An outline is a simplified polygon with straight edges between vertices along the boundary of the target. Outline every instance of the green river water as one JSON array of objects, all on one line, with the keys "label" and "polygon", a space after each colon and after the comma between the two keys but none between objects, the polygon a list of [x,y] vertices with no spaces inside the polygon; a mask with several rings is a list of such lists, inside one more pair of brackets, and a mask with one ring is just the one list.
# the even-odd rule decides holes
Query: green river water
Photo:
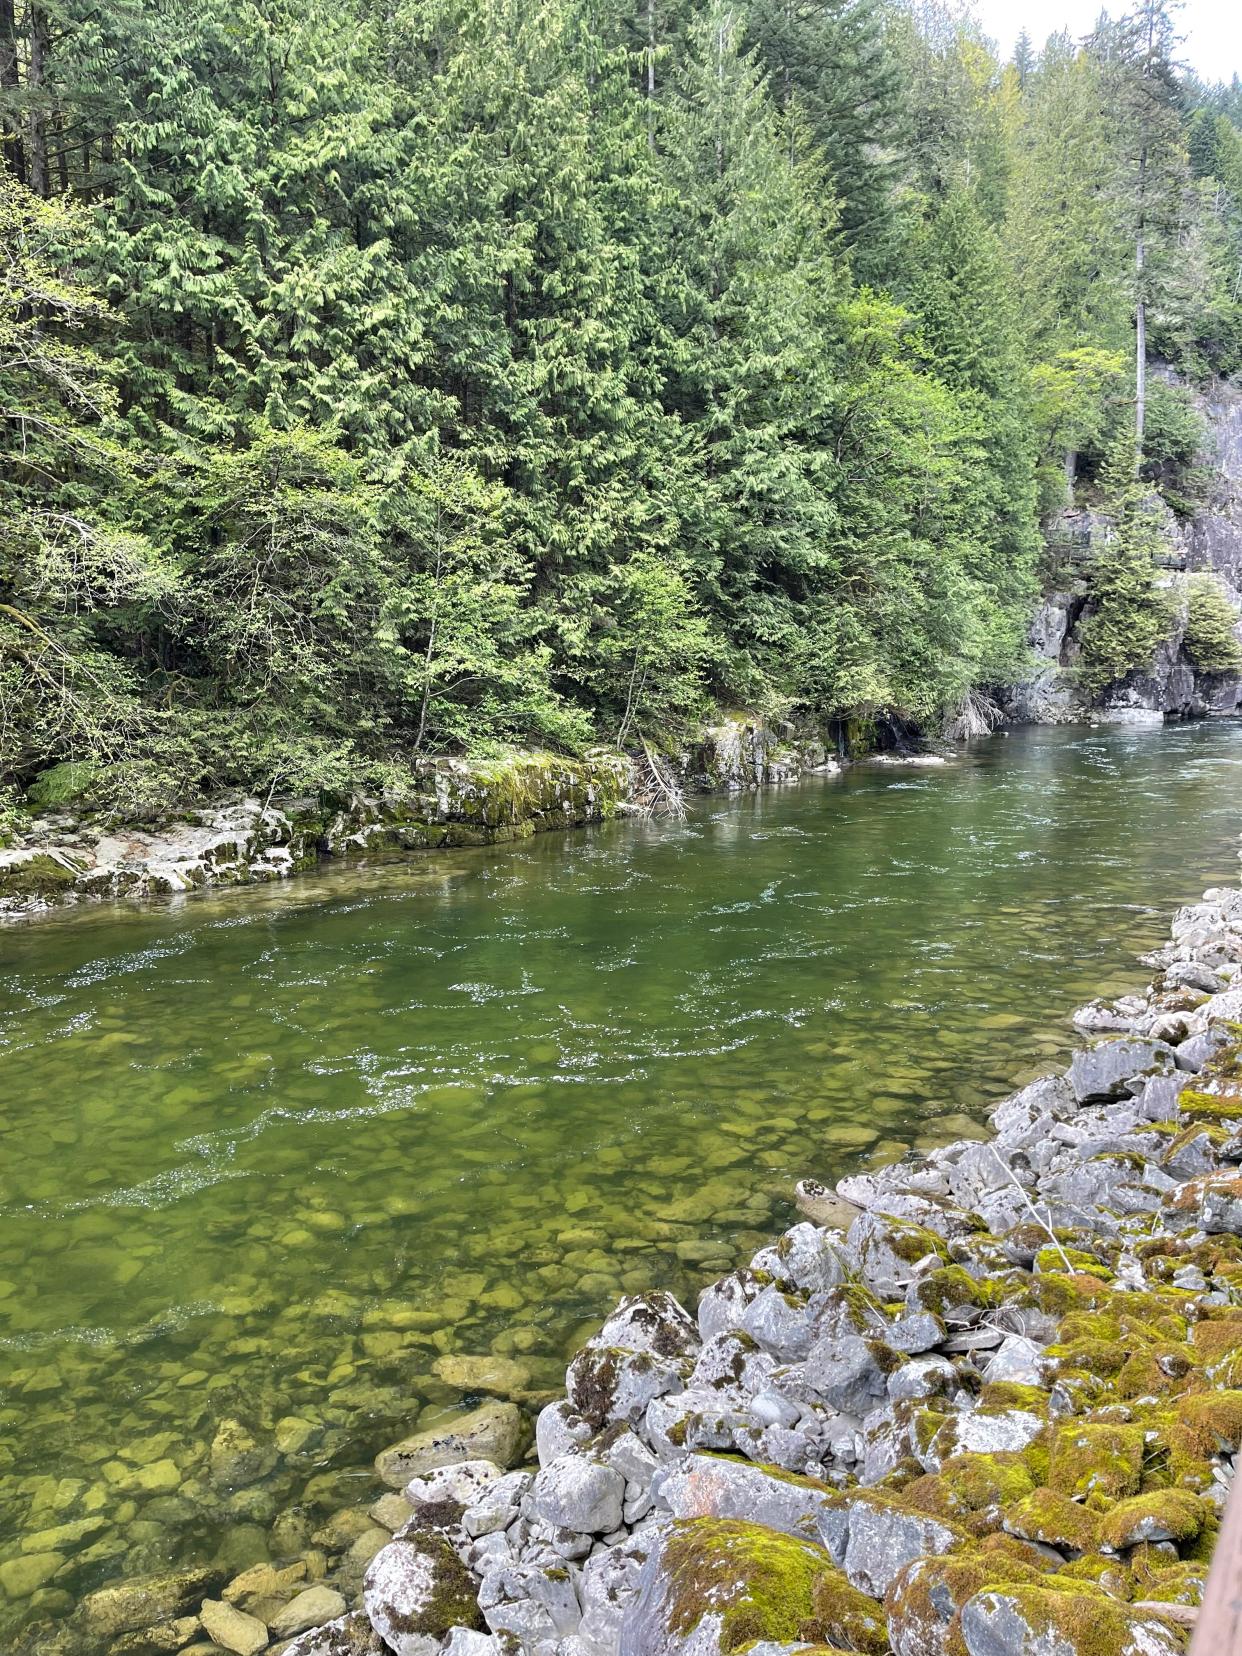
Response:
[{"label": "green river water", "polygon": [[[683,823],[618,822],[596,830],[155,906],[83,910],[0,932],[0,1642],[23,1620],[65,1614],[83,1592],[115,1576],[199,1561],[235,1568],[288,1549],[290,1535],[378,1492],[368,1464],[379,1447],[491,1386],[533,1405],[560,1383],[566,1357],[623,1292],[661,1285],[688,1297],[791,1221],[790,1186],[961,1135],[1010,1086],[1066,1058],[1074,1040],[1068,1013],[1086,996],[1136,984],[1135,953],[1163,939],[1173,907],[1236,875],[1242,783],[1242,723],[1221,722],[1152,731],[1035,730],[989,740],[936,769],[874,765],[749,796],[698,800]],[[266,1451],[250,1487],[226,1493],[212,1487],[205,1461],[220,1420],[240,1419]]]}]

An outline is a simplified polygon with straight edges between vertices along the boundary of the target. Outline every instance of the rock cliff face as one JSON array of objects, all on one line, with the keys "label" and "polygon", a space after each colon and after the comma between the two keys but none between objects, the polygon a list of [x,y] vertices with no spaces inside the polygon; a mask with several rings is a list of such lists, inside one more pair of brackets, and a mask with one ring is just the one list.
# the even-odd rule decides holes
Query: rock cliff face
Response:
[{"label": "rock cliff face", "polygon": [[[1211,435],[1211,450],[1203,458],[1211,479],[1204,503],[1188,521],[1180,522],[1168,513],[1169,558],[1164,580],[1181,601],[1178,618],[1148,671],[1132,673],[1110,690],[1099,704],[1090,704],[1076,683],[1074,671],[1079,659],[1078,627],[1088,610],[1088,600],[1079,583],[1069,580],[1060,590],[1047,591],[1033,621],[1029,638],[1038,663],[1031,676],[1008,693],[1004,708],[1010,717],[1023,722],[1071,722],[1088,716],[1111,722],[1158,722],[1165,717],[1196,717],[1237,712],[1242,704],[1242,683],[1236,675],[1197,672],[1184,650],[1186,576],[1211,572],[1221,580],[1227,597],[1242,611],[1242,387],[1217,382],[1194,399]],[[1061,513],[1046,527],[1050,544],[1064,550],[1071,570],[1109,530],[1108,520],[1099,513],[1075,508]]]}]

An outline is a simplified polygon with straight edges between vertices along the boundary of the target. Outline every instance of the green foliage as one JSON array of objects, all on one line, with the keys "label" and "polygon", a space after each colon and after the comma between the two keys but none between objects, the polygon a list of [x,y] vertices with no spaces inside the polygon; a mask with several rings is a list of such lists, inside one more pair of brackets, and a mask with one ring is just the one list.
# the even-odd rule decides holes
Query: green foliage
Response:
[{"label": "green foliage", "polygon": [[[15,0],[11,67],[0,84],[0,241],[7,254],[0,309],[0,781],[25,785],[64,766],[93,766],[89,803],[154,813],[204,789],[361,785],[397,775],[414,755],[531,742],[576,751],[595,739],[669,742],[712,701],[780,713],[891,715],[932,724],[1016,671],[1035,588],[1036,518],[1085,485],[1133,417],[1132,338],[1141,297],[1154,341],[1189,377],[1242,364],[1242,143],[1227,89],[1181,89],[1171,77],[1168,17],[1156,0],[1077,47],[1062,36],[1002,67],[975,26],[937,7],[893,8],[879,0],[595,0],[284,1],[265,10],[208,0],[54,8]],[[1146,509],[1126,497],[1094,591],[1096,677],[1142,649],[1156,611]],[[1197,431],[1184,396],[1153,384],[1143,477],[1180,505],[1194,492]]]},{"label": "green foliage", "polygon": [[1218,578],[1209,574],[1196,574],[1187,583],[1187,611],[1183,644],[1187,655],[1197,668],[1206,672],[1237,672],[1242,669],[1242,648],[1236,636],[1238,613],[1228,599]]},{"label": "green foliage", "polygon": [[1114,522],[1110,537],[1098,555],[1091,575],[1089,611],[1079,630],[1081,680],[1089,694],[1097,695],[1130,673],[1150,669],[1158,646],[1168,635],[1175,619],[1175,602],[1169,591],[1159,585],[1157,561],[1166,544],[1161,525],[1161,506],[1153,491],[1133,479],[1132,442],[1123,438],[1113,449],[1104,481],[1106,507]]}]

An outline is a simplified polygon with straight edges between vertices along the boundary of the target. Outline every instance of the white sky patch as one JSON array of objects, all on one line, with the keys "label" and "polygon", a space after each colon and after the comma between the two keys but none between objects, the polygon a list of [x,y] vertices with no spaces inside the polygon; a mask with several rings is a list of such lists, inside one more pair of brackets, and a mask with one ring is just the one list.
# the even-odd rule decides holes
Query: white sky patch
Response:
[{"label": "white sky patch", "polygon": [[[1178,13],[1179,32],[1186,37],[1180,58],[1206,82],[1229,81],[1235,73],[1242,74],[1242,9],[1237,0],[1187,0]],[[1049,35],[1067,29],[1075,39],[1090,32],[1101,10],[1101,0],[973,0],[971,10],[1007,59],[1018,35],[1024,27],[1038,49]],[[1105,6],[1116,17],[1129,9],[1123,0]]]}]

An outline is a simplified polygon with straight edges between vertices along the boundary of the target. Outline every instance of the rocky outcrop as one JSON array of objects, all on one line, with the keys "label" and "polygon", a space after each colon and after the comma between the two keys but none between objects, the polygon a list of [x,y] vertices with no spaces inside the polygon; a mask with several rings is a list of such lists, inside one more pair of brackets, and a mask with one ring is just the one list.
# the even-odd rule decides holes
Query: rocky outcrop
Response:
[{"label": "rocky outcrop", "polygon": [[811,771],[831,772],[839,768],[838,758],[828,749],[823,732],[790,724],[774,725],[765,719],[736,715],[705,726],[696,742],[690,745],[681,757],[681,768],[689,786],[700,791],[736,791],[794,780]]},{"label": "rocky outcrop", "polygon": [[1211,448],[1201,461],[1209,481],[1206,497],[1184,521],[1163,507],[1169,556],[1161,579],[1173,598],[1174,622],[1148,670],[1130,674],[1096,703],[1085,697],[1076,681],[1079,624],[1090,611],[1084,583],[1074,577],[1113,530],[1108,516],[1076,505],[1058,514],[1045,527],[1050,556],[1063,577],[1057,589],[1046,592],[1032,622],[1028,638],[1037,661],[1033,671],[1003,697],[1006,715],[1019,722],[1052,723],[1089,719],[1125,723],[1160,722],[1165,717],[1196,717],[1237,712],[1242,702],[1242,680],[1237,675],[1199,672],[1184,650],[1186,578],[1208,572],[1219,578],[1225,596],[1242,612],[1242,388],[1216,380],[1193,396],[1210,436]]},{"label": "rocky outcrop", "polygon": [[0,916],[29,913],[80,900],[174,895],[207,886],[248,884],[282,879],[324,860],[378,862],[418,850],[483,845],[525,838],[542,831],[579,826],[605,819],[628,797],[630,762],[622,755],[600,750],[579,761],[542,753],[519,753],[491,762],[440,760],[416,767],[400,794],[312,799],[237,799],[206,808],[157,829],[104,825],[61,811],[37,817],[23,844],[0,850]]}]

